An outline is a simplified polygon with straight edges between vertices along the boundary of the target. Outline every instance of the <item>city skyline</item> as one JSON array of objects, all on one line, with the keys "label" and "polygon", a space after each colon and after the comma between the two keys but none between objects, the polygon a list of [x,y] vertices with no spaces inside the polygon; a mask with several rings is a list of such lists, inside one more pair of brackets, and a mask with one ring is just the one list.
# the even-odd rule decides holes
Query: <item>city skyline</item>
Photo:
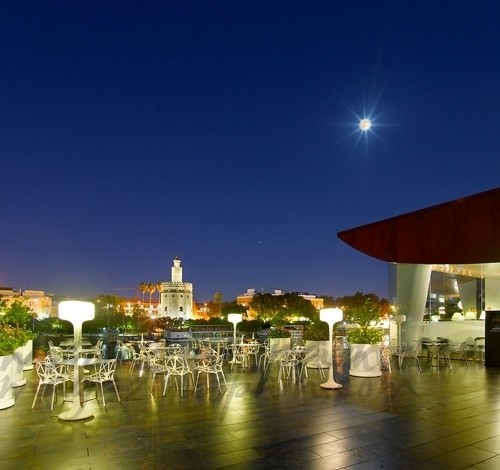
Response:
[{"label": "city skyline", "polygon": [[[338,297],[359,291],[388,297],[388,264],[358,253],[336,237],[340,231],[498,187],[500,143],[497,136],[497,104],[500,100],[498,23],[500,6],[492,3],[477,5],[444,1],[429,8],[392,2],[341,4],[330,2],[193,2],[139,4],[126,1],[119,4],[92,2],[50,5],[31,1],[1,5],[0,25],[2,74],[0,78],[3,200],[0,267],[0,286],[78,297],[120,294],[142,283],[168,281],[172,260],[178,255],[197,301],[209,301],[217,291],[229,300],[251,288],[303,292]],[[442,227],[445,238],[454,227]]]}]

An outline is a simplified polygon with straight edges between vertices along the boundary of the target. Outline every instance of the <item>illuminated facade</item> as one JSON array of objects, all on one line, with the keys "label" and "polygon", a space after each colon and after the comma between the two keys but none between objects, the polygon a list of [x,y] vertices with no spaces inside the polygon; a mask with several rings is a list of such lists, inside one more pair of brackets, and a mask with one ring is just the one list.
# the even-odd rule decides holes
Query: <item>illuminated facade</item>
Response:
[{"label": "illuminated facade", "polygon": [[8,305],[16,300],[22,300],[35,314],[38,319],[42,319],[51,316],[57,316],[57,311],[53,312],[52,297],[46,295],[44,291],[38,290],[32,290],[16,291],[12,288],[0,287],[0,298],[4,300]]},{"label": "illuminated facade", "polygon": [[[250,305],[254,295],[256,295],[255,289],[247,289],[247,292],[245,294],[238,296],[236,300],[238,305],[241,305],[247,308],[248,319],[252,319],[255,318],[256,314],[250,307]],[[319,310],[323,307],[324,299],[311,294],[303,293],[298,293],[298,295],[302,297],[311,302],[316,309]],[[272,295],[277,296],[283,295],[283,291],[279,289],[275,289]]]},{"label": "illuminated facade", "polygon": [[159,292],[160,296],[159,313],[160,317],[168,316],[172,318],[179,317],[183,318],[184,320],[193,318],[193,287],[192,283],[187,283],[182,281],[182,269],[180,259],[176,257],[173,261],[173,266],[171,269],[171,281],[167,282],[161,282]]}]

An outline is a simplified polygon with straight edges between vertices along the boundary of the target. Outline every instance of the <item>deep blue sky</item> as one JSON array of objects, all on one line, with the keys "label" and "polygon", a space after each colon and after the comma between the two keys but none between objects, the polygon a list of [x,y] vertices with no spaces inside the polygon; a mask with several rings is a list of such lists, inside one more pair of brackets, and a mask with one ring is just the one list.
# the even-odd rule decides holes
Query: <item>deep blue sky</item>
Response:
[{"label": "deep blue sky", "polygon": [[[1,2],[0,7],[0,132],[1,176],[0,285],[21,289],[41,289],[58,295],[91,296],[106,293],[132,296],[138,283],[169,280],[173,257],[181,257],[185,281],[193,283],[196,300],[207,301],[219,290],[227,301],[249,288],[290,290],[337,296],[363,291],[387,296],[387,265],[357,252],[336,238],[339,231],[497,187],[500,175],[499,105],[500,101],[500,3],[492,2],[178,1],[165,2],[89,1]],[[356,131],[357,117],[372,114],[374,131],[362,136]],[[444,238],[454,228],[443,227]]]}]

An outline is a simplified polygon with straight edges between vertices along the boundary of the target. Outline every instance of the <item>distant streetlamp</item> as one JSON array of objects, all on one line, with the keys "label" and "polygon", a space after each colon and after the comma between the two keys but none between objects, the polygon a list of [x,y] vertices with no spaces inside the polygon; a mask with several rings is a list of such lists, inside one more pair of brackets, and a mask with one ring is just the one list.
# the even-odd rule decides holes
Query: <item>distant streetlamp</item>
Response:
[{"label": "distant streetlamp", "polygon": [[333,355],[332,351],[333,337],[333,325],[338,322],[342,320],[343,316],[343,311],[339,308],[326,308],[320,310],[320,320],[326,322],[329,326],[329,346],[330,350],[329,359],[329,377],[327,382],[320,384],[320,387],[330,389],[336,389],[343,388],[341,384],[336,383],[333,377]]},{"label": "distant streetlamp", "polygon": [[105,308],[107,315],[107,328],[109,331],[110,327],[110,321],[109,314],[110,316],[110,311],[113,307],[113,305],[109,303],[107,304],[106,304],[104,308]]},{"label": "distant streetlamp", "polygon": [[237,349],[236,340],[236,324],[242,321],[242,314],[240,313],[231,313],[229,314],[228,315],[228,321],[232,323],[233,323],[234,328],[233,339],[233,357],[231,361],[228,362],[231,364],[240,364],[240,362],[236,357],[236,347]]}]

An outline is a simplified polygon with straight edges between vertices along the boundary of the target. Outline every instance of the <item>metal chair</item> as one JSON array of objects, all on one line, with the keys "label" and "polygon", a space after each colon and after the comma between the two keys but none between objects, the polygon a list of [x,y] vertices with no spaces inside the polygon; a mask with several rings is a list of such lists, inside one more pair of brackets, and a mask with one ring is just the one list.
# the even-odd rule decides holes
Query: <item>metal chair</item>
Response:
[{"label": "metal chair", "polygon": [[201,372],[207,374],[207,388],[209,388],[209,380],[210,374],[214,375],[217,379],[218,384],[220,392],[222,392],[220,379],[219,374],[221,375],[224,381],[227,390],[227,384],[223,370],[223,360],[224,358],[222,354],[215,352],[215,354],[210,354],[196,362],[193,369],[197,372],[195,384],[195,390],[196,392],[199,378]]},{"label": "metal chair", "polygon": [[165,382],[163,391],[163,395],[165,395],[168,383],[170,377],[174,377],[176,385],[177,390],[179,389],[177,381],[177,377],[180,377],[181,381],[181,396],[183,396],[184,375],[190,375],[194,386],[195,385],[193,372],[186,360],[179,356],[170,356],[165,359]]},{"label": "metal chair", "polygon": [[296,381],[297,369],[298,365],[297,356],[294,351],[284,351],[278,359],[279,364],[278,379],[278,383],[284,378],[288,378],[292,377],[294,384]]},{"label": "metal chair", "polygon": [[392,372],[391,365],[392,351],[390,347],[388,346],[381,346],[381,369],[387,369],[391,374]]},{"label": "metal chair", "polygon": [[63,396],[65,396],[65,382],[73,380],[73,375],[66,372],[65,365],[56,365],[50,361],[38,362],[36,364],[36,372],[39,377],[39,381],[32,405],[32,408],[34,408],[40,389],[43,384],[42,396],[47,385],[52,385],[53,388],[51,406],[51,411],[53,408],[57,386],[61,384],[63,385]]},{"label": "metal chair", "polygon": [[114,373],[116,368],[116,359],[109,359],[99,363],[95,373],[90,374],[82,379],[82,382],[86,381],[96,383],[96,400],[98,397],[98,384],[100,384],[101,392],[103,401],[103,405],[106,406],[104,397],[103,384],[105,382],[112,382],[115,390],[118,401],[121,401],[114,377]]},{"label": "metal chair", "polygon": [[419,370],[419,372],[423,372],[422,371],[418,354],[418,347],[415,343],[414,345],[402,345],[400,349],[393,350],[392,354],[398,358],[398,363],[400,371],[402,372],[402,370],[405,358],[413,359],[415,360]]}]

